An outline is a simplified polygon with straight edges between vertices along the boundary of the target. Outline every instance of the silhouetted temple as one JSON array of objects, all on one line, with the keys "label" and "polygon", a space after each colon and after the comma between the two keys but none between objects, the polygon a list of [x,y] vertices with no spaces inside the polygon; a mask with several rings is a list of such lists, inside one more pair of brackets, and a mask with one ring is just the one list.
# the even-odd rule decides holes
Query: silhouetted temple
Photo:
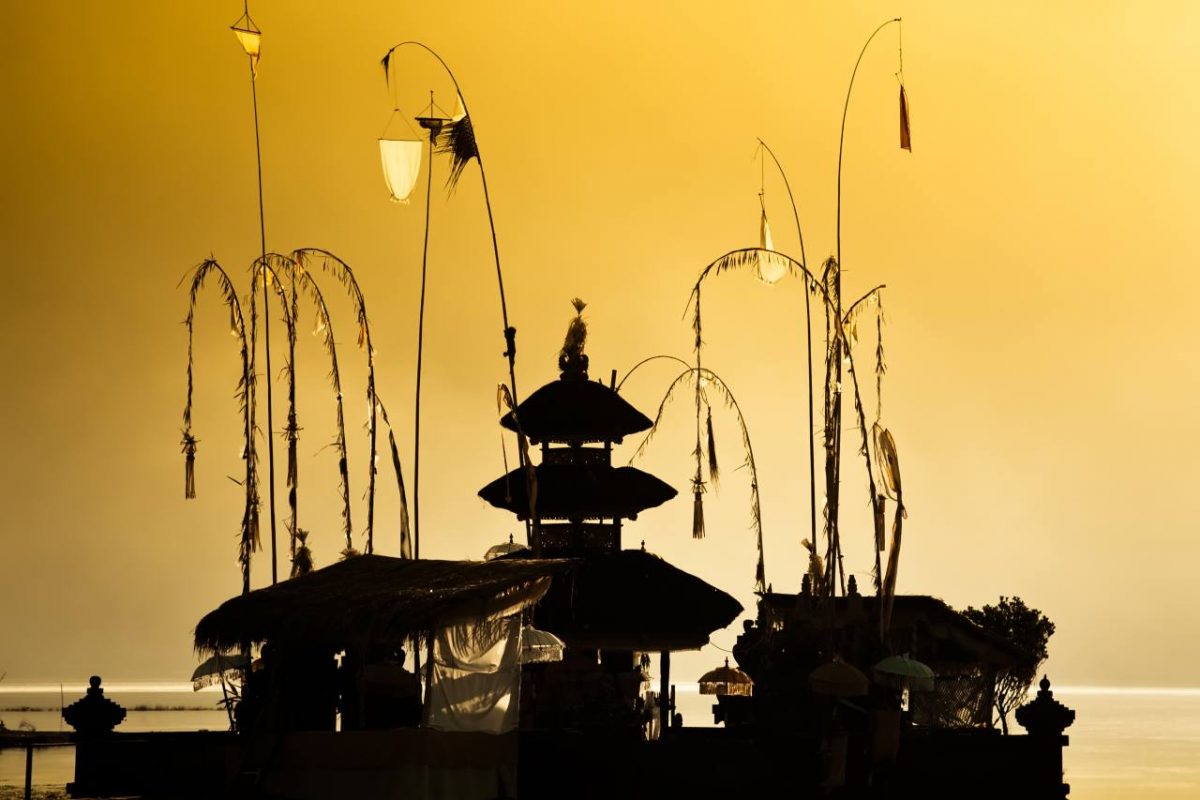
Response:
[{"label": "silhouetted temple", "polygon": [[199,620],[194,645],[202,654],[253,654],[209,661],[222,677],[225,663],[241,669],[230,732],[166,734],[108,733],[96,726],[77,746],[75,796],[338,798],[346,797],[533,798],[753,797],[924,798],[1063,798],[1062,751],[1074,713],[1053,699],[1049,684],[1016,715],[1029,734],[1002,736],[990,723],[995,674],[1022,657],[1022,652],[930,596],[896,596],[884,615],[879,596],[861,596],[852,577],[843,596],[815,595],[807,578],[798,593],[761,592],[755,620],[744,620],[730,662],[702,677],[699,690],[716,695],[715,727],[686,726],[675,710],[670,654],[700,648],[744,610],[732,596],[640,547],[622,546],[628,522],[675,497],[675,489],[641,469],[612,466],[613,447],[652,424],[609,385],[589,379],[581,316],[559,359],[559,375],[501,418],[500,425],[528,438],[531,461],[486,485],[478,496],[526,523],[528,547],[510,541],[490,549],[483,561],[410,560],[374,555],[355,555],[300,577],[229,599]]},{"label": "silhouetted temple", "polygon": [[[588,378],[586,354],[560,359],[561,377],[541,387],[501,420],[503,427],[515,432],[520,428],[534,445],[541,445],[541,461],[536,467],[536,524],[531,526],[531,548],[537,556],[583,556],[620,551],[623,519],[635,519],[640,512],[672,499],[677,491],[655,477],[631,466],[613,467],[611,462],[612,446],[626,436],[649,429],[652,422],[609,387]],[[521,467],[481,488],[479,495],[493,506],[514,512],[520,520],[531,520],[527,480]]]}]

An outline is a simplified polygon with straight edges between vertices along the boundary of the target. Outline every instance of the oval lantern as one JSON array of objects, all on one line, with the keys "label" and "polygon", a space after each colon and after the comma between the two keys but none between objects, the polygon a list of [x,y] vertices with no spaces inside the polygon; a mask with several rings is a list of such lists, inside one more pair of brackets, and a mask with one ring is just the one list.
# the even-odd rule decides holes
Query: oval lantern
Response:
[{"label": "oval lantern", "polygon": [[380,138],[379,142],[382,165],[385,179],[393,202],[407,203],[419,175],[423,143],[418,140],[401,140]]}]

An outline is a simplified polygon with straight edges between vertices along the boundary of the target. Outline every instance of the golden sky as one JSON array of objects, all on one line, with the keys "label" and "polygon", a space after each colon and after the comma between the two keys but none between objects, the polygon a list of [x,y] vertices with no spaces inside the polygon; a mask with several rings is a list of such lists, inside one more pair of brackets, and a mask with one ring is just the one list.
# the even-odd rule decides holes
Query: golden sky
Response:
[{"label": "golden sky", "polygon": [[[379,357],[379,390],[400,430],[408,478],[423,203],[389,204],[375,145],[394,105],[377,62],[392,43],[419,38],[453,65],[470,105],[490,181],[524,394],[550,379],[574,295],[587,299],[593,377],[657,352],[689,355],[690,333],[682,312],[697,271],[725,251],[757,242],[759,173],[754,137],[765,138],[788,169],[813,265],[833,251],[838,127],[846,84],[861,43],[880,21],[901,14],[914,152],[897,149],[896,27],[880,33],[860,68],[846,132],[842,244],[847,295],[887,282],[883,419],[898,442],[908,509],[899,590],[937,595],[958,608],[1017,594],[1057,622],[1049,670],[1056,683],[1149,685],[1194,683],[1200,611],[1192,567],[1200,560],[1197,440],[1198,255],[1200,10],[1190,3],[895,2],[425,4],[259,0],[250,9],[265,33],[259,76],[268,247],[324,246],[352,264],[365,291]],[[208,2],[5,3],[0,46],[4,207],[0,431],[0,670],[19,680],[186,679],[194,663],[190,631],[201,615],[237,591],[238,475],[237,352],[215,291],[197,316],[198,500],[184,502],[179,431],[185,389],[184,272],[211,253],[242,280],[258,246],[253,132],[246,60],[229,30],[241,4]],[[474,496],[502,467],[493,391],[505,375],[496,287],[477,168],[470,166],[452,198],[440,190],[447,164],[436,161],[424,379],[422,554],[473,559],[519,526]],[[799,540],[808,534],[802,295],[796,281],[765,287],[745,274],[719,277],[705,292],[706,362],[729,382],[747,416],[760,470],[768,579],[777,590],[796,590],[804,566]],[[726,475],[708,503],[708,539],[691,539],[689,404],[680,399],[641,465],[681,490],[682,497],[626,527],[626,544],[638,543],[753,604],[754,551],[733,420],[717,412],[717,438]],[[320,567],[340,549],[332,403],[318,341],[304,333],[298,352],[302,517]],[[344,366],[357,530],[365,520],[364,358],[354,348],[349,304],[329,286]],[[869,584],[871,538],[862,470],[848,445],[843,488],[847,569]],[[396,57],[400,108],[415,115],[431,87],[453,108],[447,80],[415,50]],[[779,249],[797,251],[783,186],[768,169],[765,194]],[[395,553],[396,503],[386,456],[382,456],[377,549]],[[623,393],[651,415],[673,368],[639,370]],[[258,557],[254,585],[269,581],[268,557]],[[695,657],[697,674],[721,653]],[[712,637],[728,649],[733,630]]]}]

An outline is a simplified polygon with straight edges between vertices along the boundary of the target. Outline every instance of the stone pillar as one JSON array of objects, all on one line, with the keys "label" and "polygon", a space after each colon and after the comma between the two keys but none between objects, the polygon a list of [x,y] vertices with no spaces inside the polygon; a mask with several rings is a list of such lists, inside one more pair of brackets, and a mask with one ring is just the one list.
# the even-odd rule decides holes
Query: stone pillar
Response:
[{"label": "stone pillar", "polygon": [[1031,746],[1029,768],[1036,782],[1037,792],[1033,797],[1062,800],[1069,794],[1070,786],[1062,781],[1063,769],[1062,749],[1069,744],[1069,738],[1063,732],[1074,722],[1075,712],[1054,699],[1048,677],[1044,676],[1039,685],[1040,689],[1035,699],[1016,710],[1015,715],[1018,723],[1027,730]]}]

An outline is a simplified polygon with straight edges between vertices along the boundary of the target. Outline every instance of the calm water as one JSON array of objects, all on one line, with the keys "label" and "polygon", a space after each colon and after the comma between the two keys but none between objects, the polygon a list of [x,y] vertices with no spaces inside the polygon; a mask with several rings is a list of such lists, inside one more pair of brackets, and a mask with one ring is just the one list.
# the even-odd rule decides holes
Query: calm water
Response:
[{"label": "calm water", "polygon": [[[1140,689],[1089,687],[1055,689],[1055,697],[1077,711],[1077,722],[1068,730],[1070,745],[1065,752],[1066,779],[1076,800],[1200,800],[1200,689]],[[130,711],[120,730],[127,732],[195,730],[223,730],[228,726],[224,712],[214,707],[220,692],[192,693],[179,684],[114,686],[106,688],[106,694],[126,706],[208,706],[206,710],[162,711]],[[11,711],[6,709],[25,706],[58,708],[58,686],[51,687],[7,686],[0,690],[0,719],[12,729],[25,720],[41,730],[59,730],[60,723],[58,711]],[[64,784],[73,778],[73,749],[66,747],[35,751],[33,780],[38,784]],[[711,697],[698,695],[694,685],[678,685],[677,703],[689,726],[711,725]],[[0,750],[0,786],[22,784],[24,773],[24,750]],[[83,687],[66,687],[67,703],[81,696]]]}]

